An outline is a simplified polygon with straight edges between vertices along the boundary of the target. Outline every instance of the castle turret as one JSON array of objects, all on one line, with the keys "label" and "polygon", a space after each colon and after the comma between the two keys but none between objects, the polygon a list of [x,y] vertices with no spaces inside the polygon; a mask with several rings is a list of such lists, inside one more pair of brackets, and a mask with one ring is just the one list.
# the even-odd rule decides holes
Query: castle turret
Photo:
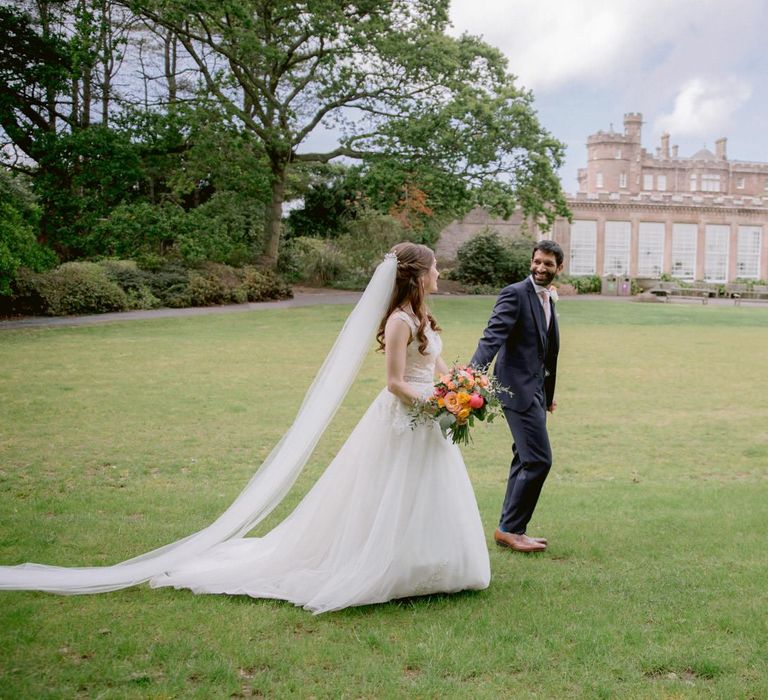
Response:
[{"label": "castle turret", "polygon": [[627,114],[624,123],[625,129],[624,133],[615,132],[612,128],[607,131],[599,131],[589,136],[587,140],[588,159],[586,172],[579,174],[579,190],[591,192],[633,192],[637,179],[636,172],[641,149],[640,140],[642,121],[642,114]]},{"label": "castle turret", "polygon": [[639,145],[641,143],[642,125],[642,113],[628,113],[624,115],[624,121],[625,135],[630,138],[633,143],[637,143]]}]

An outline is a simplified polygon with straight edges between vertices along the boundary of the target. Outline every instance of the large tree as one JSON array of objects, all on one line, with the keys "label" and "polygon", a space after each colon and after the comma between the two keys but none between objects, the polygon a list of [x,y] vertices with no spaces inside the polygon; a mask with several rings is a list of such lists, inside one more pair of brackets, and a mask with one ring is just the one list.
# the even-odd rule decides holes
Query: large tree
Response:
[{"label": "large tree", "polygon": [[3,37],[0,47],[0,83],[4,86],[0,93],[0,127],[4,133],[3,156],[13,168],[25,169],[24,165],[43,157],[48,141],[56,134],[59,121],[69,121],[69,112],[60,100],[61,93],[67,90],[71,69],[71,58],[68,44],[50,29],[52,10],[46,7],[42,29],[34,26],[32,18],[20,10],[9,7],[0,7],[0,33]]},{"label": "large tree", "polygon": [[[198,68],[208,91],[221,103],[227,114],[259,138],[271,171],[271,202],[267,205],[265,259],[274,263],[278,252],[286,179],[292,162],[324,163],[339,157],[368,160],[395,158],[412,166],[412,171],[428,171],[459,179],[481,202],[507,214],[519,202],[527,215],[550,222],[567,211],[555,172],[562,158],[563,146],[543,129],[536,118],[530,93],[517,89],[500,52],[472,36],[448,37],[448,0],[132,0],[131,7],[149,21],[173,33]],[[338,143],[323,151],[309,152],[305,144],[316,131],[329,127],[336,131]]]}]

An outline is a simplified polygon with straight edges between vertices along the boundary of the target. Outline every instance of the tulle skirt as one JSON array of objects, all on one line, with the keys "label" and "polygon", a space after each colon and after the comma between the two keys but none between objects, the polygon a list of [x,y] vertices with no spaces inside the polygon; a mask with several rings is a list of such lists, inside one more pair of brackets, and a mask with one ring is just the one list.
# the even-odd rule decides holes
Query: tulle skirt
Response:
[{"label": "tulle skirt", "polygon": [[402,403],[385,389],[379,394],[316,484],[288,517],[265,536],[231,539],[149,581],[153,587],[170,586],[190,589],[196,593],[235,594],[286,600],[316,613],[418,595],[486,588],[490,580],[489,557],[476,502],[460,451],[431,422],[411,430]]}]

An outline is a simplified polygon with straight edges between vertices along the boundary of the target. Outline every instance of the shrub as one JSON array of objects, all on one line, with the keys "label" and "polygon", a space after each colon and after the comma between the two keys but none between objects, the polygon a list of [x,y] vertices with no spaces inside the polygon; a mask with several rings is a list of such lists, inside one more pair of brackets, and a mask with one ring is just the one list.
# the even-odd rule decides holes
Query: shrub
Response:
[{"label": "shrub", "polygon": [[96,224],[89,238],[89,248],[103,254],[121,257],[135,257],[139,255],[166,253],[172,249],[177,238],[184,233],[185,214],[182,208],[172,204],[156,205],[144,202],[129,204],[123,204],[116,207],[107,218]]},{"label": "shrub", "polygon": [[292,289],[272,270],[262,270],[254,267],[236,268],[216,263],[207,263],[192,271],[178,265],[168,264],[154,272],[139,268],[133,260],[104,260],[97,263],[89,262],[68,263],[46,273],[36,273],[25,268],[21,269],[14,285],[14,296],[4,304],[9,313],[21,313],[59,315],[93,313],[131,309],[150,309],[165,306],[179,308],[193,305],[208,306],[220,304],[252,302],[292,297]]},{"label": "shrub", "polygon": [[120,311],[128,308],[128,300],[125,293],[106,273],[98,264],[86,262],[71,262],[45,273],[27,273],[21,281],[19,296],[40,313],[56,316]]},{"label": "shrub", "polygon": [[189,276],[188,292],[192,305],[199,306],[206,306],[230,303],[242,303],[246,301],[245,291],[241,287],[241,278],[234,269],[223,264],[207,263],[199,270],[191,272]]},{"label": "shrub", "polygon": [[306,237],[299,237],[286,242],[281,253],[282,262],[278,261],[278,270],[292,281],[299,281],[309,284],[323,286],[335,280],[347,271],[342,253],[331,241]]},{"label": "shrub", "polygon": [[11,286],[20,268],[24,267],[37,271],[47,269],[56,263],[56,256],[52,251],[40,245],[37,241],[34,229],[23,221],[19,213],[6,203],[0,203],[0,295],[8,296],[12,293]]},{"label": "shrub", "polygon": [[332,286],[350,289],[361,289],[365,287],[374,269],[383,259],[384,254],[397,243],[409,239],[409,235],[393,217],[373,211],[362,211],[357,218],[348,224],[347,231],[336,239],[336,248],[342,252],[344,264],[342,273],[332,282]]},{"label": "shrub", "polygon": [[7,310],[11,313],[16,313],[34,315],[43,315],[47,313],[46,304],[40,293],[40,282],[41,274],[27,268],[20,268],[17,272],[12,288],[13,297],[9,301]]},{"label": "shrub", "polygon": [[247,267],[239,269],[221,264],[207,263],[203,268],[190,274],[189,283],[189,296],[192,304],[203,306],[230,303],[258,302],[266,300],[292,297],[292,291],[272,270],[261,270],[254,267]]},{"label": "shrub", "polygon": [[516,241],[503,241],[496,232],[486,229],[462,245],[457,252],[458,265],[454,273],[456,279],[469,287],[478,286],[497,288],[502,287],[525,278],[530,272],[531,251],[534,243],[531,239],[523,239]]},{"label": "shrub", "polygon": [[128,309],[148,309],[157,308],[162,305],[160,300],[153,294],[150,284],[152,274],[144,270],[139,269],[135,261],[129,260],[105,260],[98,263],[104,270],[108,277],[120,286],[126,294]]},{"label": "shrub", "polygon": [[192,272],[189,277],[188,290],[188,294],[191,305],[196,306],[207,306],[223,304],[229,302],[231,299],[230,291],[224,283],[213,274],[205,274],[198,272]]},{"label": "shrub", "polygon": [[242,271],[242,289],[244,290],[247,301],[252,302],[256,302],[274,299],[291,298],[293,295],[291,288],[271,270],[260,270],[253,267],[245,267]]},{"label": "shrub", "polygon": [[464,288],[464,290],[467,294],[480,295],[498,295],[501,286],[480,284],[481,285],[470,285]]},{"label": "shrub", "polygon": [[175,308],[182,308],[190,305],[191,301],[188,291],[189,279],[189,273],[187,269],[179,265],[167,263],[165,265],[154,270],[149,278],[149,285],[151,293],[160,301],[160,305]]},{"label": "shrub", "polygon": [[185,261],[192,264],[205,261],[241,266],[252,261],[256,250],[262,249],[263,225],[263,210],[260,204],[231,192],[216,192],[211,199],[187,213],[184,231],[178,240],[178,252]]},{"label": "shrub", "polygon": [[0,297],[12,295],[12,285],[20,268],[25,268],[39,272],[53,267],[57,262],[56,255],[48,248],[39,244],[37,240],[40,218],[40,211],[25,179],[20,176],[14,176],[0,168]]},{"label": "shrub", "polygon": [[405,232],[399,223],[390,216],[373,211],[359,210],[356,218],[348,222],[343,233],[337,233],[333,240],[310,237],[299,237],[286,240],[281,248],[278,264],[278,271],[289,280],[313,285],[357,289],[365,287],[375,266],[383,259],[384,254],[400,241],[409,239],[409,232]]},{"label": "shrub", "polygon": [[98,264],[104,271],[108,277],[119,285],[124,291],[137,290],[148,286],[151,275],[143,270],[139,269],[135,261],[129,260],[102,260]]},{"label": "shrub", "polygon": [[599,294],[602,289],[602,279],[597,275],[586,275],[588,276],[570,277],[566,278],[568,283],[570,283],[575,289],[578,294]]}]

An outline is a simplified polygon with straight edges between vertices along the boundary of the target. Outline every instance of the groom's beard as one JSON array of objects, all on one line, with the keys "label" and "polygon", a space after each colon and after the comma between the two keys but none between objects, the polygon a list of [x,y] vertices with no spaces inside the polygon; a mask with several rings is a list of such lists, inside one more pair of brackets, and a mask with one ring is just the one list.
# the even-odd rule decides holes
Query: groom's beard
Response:
[{"label": "groom's beard", "polygon": [[539,274],[532,269],[531,268],[531,273],[533,277],[534,282],[538,285],[542,287],[547,287],[551,285],[557,274],[557,272]]}]

